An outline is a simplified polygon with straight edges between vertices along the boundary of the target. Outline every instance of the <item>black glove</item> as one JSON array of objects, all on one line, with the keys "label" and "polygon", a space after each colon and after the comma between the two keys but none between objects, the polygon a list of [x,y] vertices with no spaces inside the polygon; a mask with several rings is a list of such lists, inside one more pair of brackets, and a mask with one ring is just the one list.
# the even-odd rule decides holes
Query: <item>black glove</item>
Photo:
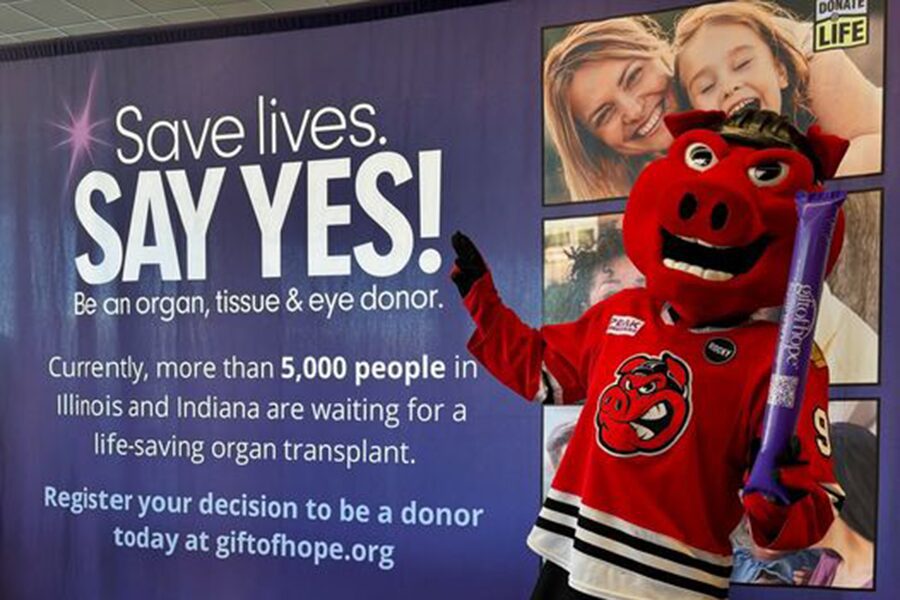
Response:
[{"label": "black glove", "polygon": [[462,297],[466,296],[475,282],[487,272],[487,265],[473,242],[463,233],[456,231],[452,236],[452,243],[456,256],[450,276],[457,287]]}]

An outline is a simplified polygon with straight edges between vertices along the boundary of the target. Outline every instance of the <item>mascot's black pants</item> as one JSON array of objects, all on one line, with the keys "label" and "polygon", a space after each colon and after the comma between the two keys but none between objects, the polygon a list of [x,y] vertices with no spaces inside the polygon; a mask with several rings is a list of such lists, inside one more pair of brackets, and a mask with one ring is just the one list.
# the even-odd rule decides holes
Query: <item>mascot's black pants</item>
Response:
[{"label": "mascot's black pants", "polygon": [[564,569],[549,561],[545,561],[539,577],[531,596],[531,600],[598,600],[597,597],[587,595],[572,588],[568,585],[568,572]]}]

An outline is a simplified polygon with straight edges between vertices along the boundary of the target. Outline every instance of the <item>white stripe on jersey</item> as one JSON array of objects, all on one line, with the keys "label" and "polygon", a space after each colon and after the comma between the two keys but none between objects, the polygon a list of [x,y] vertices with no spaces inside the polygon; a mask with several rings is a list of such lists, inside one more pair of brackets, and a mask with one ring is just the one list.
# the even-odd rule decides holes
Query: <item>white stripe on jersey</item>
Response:
[{"label": "white stripe on jersey", "polygon": [[608,598],[626,599],[683,598],[689,600],[727,597],[731,562],[731,555],[721,555],[694,548],[672,538],[640,527],[609,514],[583,506],[579,497],[552,489],[528,540],[529,546],[539,554],[568,570],[570,574],[570,585],[582,592]]}]

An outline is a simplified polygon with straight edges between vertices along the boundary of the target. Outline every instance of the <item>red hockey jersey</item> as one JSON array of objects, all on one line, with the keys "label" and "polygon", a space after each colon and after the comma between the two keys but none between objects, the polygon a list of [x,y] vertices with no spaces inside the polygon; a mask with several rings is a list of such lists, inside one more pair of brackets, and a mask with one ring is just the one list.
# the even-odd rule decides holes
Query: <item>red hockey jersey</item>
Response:
[{"label": "red hockey jersey", "polygon": [[[489,274],[477,281],[464,301],[478,325],[468,348],[497,378],[524,397],[561,403],[586,402],[528,543],[532,550],[568,570],[573,589],[604,598],[725,598],[728,592],[732,550],[729,537],[744,515],[739,493],[751,459],[751,441],[759,437],[778,328],[771,322],[756,321],[725,329],[692,330],[680,325],[642,289],[624,291],[589,309],[578,321],[531,330],[499,301]],[[824,486],[833,485],[827,415],[827,368],[817,359],[811,368],[797,433],[801,443],[801,459]],[[800,518],[799,532],[789,519],[771,547],[802,546],[814,543]]]}]

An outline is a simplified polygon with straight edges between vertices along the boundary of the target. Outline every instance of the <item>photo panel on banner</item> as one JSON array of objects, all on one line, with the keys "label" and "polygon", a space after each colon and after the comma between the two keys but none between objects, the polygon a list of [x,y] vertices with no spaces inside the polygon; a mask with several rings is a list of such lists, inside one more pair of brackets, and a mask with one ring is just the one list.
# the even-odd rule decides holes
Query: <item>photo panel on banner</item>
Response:
[{"label": "photo panel on banner", "polygon": [[[835,475],[845,495],[836,519],[822,541],[813,547],[794,552],[777,552],[754,546],[745,519],[732,535],[734,565],[731,579],[732,583],[758,586],[823,587],[845,589],[875,589],[875,561],[878,503],[879,427],[879,401],[875,399],[833,400],[829,403],[829,416],[817,424],[819,448],[833,457]],[[543,410],[542,492],[545,496],[553,477],[571,438],[582,407],[578,405],[545,406]]]},{"label": "photo panel on banner", "polygon": [[690,109],[719,110],[729,113],[748,107],[772,110],[791,117],[802,131],[816,123],[825,131],[848,139],[851,145],[836,177],[879,174],[883,169],[884,61],[884,0],[868,1],[862,14],[837,18],[818,13],[814,0],[780,0],[776,2],[730,1],[546,27],[543,31],[542,95],[543,101],[543,203],[548,205],[626,197],[642,167],[665,152],[672,140],[663,120],[664,115]]}]

